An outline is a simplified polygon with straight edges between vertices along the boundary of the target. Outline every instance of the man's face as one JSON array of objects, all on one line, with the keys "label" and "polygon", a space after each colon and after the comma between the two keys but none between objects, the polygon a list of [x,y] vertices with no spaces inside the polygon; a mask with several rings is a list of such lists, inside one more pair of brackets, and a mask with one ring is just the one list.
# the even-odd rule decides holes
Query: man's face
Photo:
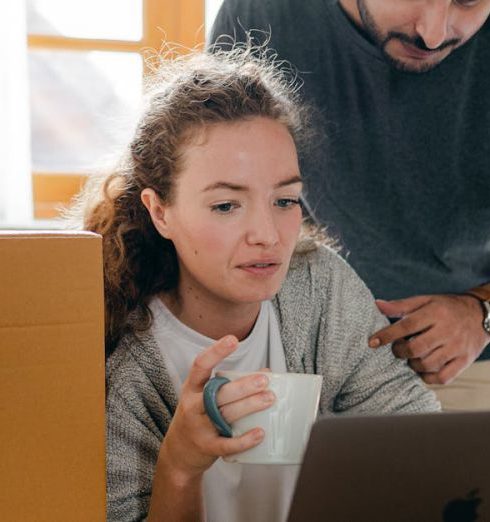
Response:
[{"label": "man's face", "polygon": [[[482,26],[490,14],[490,0],[355,0],[358,12],[353,15],[372,39],[380,48],[390,63],[400,70],[417,73],[425,72],[435,67],[455,49],[471,38]],[[341,3],[351,7],[348,11],[353,13],[352,6],[354,0],[341,0]]]}]

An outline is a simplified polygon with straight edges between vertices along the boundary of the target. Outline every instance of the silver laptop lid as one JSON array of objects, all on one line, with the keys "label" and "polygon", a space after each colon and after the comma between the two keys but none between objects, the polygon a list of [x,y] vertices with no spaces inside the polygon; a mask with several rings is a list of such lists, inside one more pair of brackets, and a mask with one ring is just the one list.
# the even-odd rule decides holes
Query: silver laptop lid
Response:
[{"label": "silver laptop lid", "polygon": [[446,413],[386,416],[382,417],[332,417],[321,419],[314,425],[298,480],[288,520],[292,522],[314,522],[318,521],[343,522],[371,521],[376,522],[449,522],[490,521],[490,412],[476,413]]}]

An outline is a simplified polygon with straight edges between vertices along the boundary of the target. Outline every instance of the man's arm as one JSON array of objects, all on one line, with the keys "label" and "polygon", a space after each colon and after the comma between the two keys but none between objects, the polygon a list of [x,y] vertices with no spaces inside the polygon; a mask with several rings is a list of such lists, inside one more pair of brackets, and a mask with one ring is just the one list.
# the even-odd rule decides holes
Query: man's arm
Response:
[{"label": "man's arm", "polygon": [[479,299],[490,298],[490,283],[470,290],[466,294],[431,295],[419,296],[393,301],[377,301],[378,309],[388,317],[400,317],[399,321],[376,332],[370,338],[369,344],[372,349],[391,343],[394,354],[399,358],[408,359],[410,366],[419,373],[427,384],[444,384],[451,381],[477,358],[490,341],[490,335],[483,327],[483,310]]}]

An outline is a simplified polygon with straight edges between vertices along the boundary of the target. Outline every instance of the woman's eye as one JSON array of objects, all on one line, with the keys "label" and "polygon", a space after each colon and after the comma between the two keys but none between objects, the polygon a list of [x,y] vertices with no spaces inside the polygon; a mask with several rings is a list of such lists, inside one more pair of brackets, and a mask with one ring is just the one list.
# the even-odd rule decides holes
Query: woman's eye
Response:
[{"label": "woman's eye", "polygon": [[299,204],[299,199],[291,198],[282,198],[277,200],[275,204],[280,208],[289,208]]},{"label": "woman's eye", "polygon": [[480,3],[480,0],[455,0],[455,3],[460,5],[464,7],[471,7],[475,6]]},{"label": "woman's eye", "polygon": [[229,213],[238,206],[236,203],[230,202],[226,202],[217,204],[211,206],[211,210],[218,213],[224,214]]}]

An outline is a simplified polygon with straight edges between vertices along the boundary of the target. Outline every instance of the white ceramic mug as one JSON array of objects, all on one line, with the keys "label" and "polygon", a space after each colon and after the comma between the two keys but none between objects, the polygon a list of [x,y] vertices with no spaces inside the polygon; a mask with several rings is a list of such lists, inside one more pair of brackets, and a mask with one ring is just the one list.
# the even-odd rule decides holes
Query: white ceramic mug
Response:
[{"label": "white ceramic mug", "polygon": [[[317,414],[322,382],[322,375],[286,373],[219,371],[214,378],[209,381],[205,388],[204,399],[207,413],[222,435],[227,436],[240,436],[251,429],[259,427],[264,430],[265,436],[262,442],[255,447],[238,454],[223,459],[228,462],[263,464],[300,464],[308,441],[310,431]],[[269,378],[269,388],[274,394],[277,400],[265,410],[250,414],[228,425],[219,412],[216,402],[216,395],[219,388],[227,382],[255,373],[262,373]]]}]

